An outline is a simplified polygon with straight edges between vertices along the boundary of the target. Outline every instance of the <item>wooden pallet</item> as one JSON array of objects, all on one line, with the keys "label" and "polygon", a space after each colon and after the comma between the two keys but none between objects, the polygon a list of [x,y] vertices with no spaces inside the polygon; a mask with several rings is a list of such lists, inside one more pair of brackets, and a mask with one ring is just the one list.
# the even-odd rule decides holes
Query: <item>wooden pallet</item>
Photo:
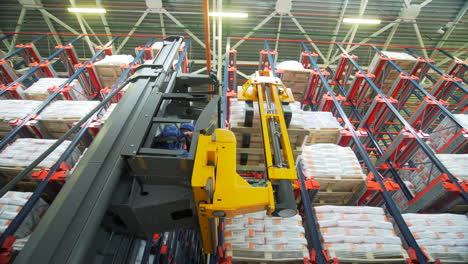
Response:
[{"label": "wooden pallet", "polygon": [[304,144],[305,145],[311,145],[321,143],[329,143],[336,144],[340,138],[341,134],[340,133],[341,129],[335,128],[324,128],[320,129],[312,129],[306,130],[310,133],[305,137]]},{"label": "wooden pallet", "polygon": [[117,81],[120,77],[122,73],[122,70],[120,65],[98,65],[94,65],[101,83],[102,87],[112,87]]},{"label": "wooden pallet", "polygon": [[308,250],[297,250],[267,251],[256,250],[240,249],[226,249],[226,257],[232,257],[233,263],[245,264],[252,263],[304,263],[304,258],[309,258]]},{"label": "wooden pallet", "polygon": [[341,251],[336,251],[330,247],[327,252],[330,259],[337,259],[339,263],[350,263],[354,264],[367,263],[407,263],[408,255],[406,251],[402,249],[401,250],[398,255],[383,257],[385,256],[379,256],[370,252],[362,252],[362,257],[350,256],[353,255],[359,255],[351,252]]},{"label": "wooden pallet", "polygon": [[79,121],[81,119],[79,118],[71,118],[69,119],[65,119],[45,120],[39,120],[39,122],[43,127],[50,134],[65,133],[72,128],[74,123]]},{"label": "wooden pallet", "polygon": [[366,189],[366,178],[364,175],[353,178],[346,178],[339,176],[322,177],[318,177],[314,178],[315,181],[320,183],[320,187],[319,192],[316,193],[314,201],[313,201],[315,205],[347,205],[352,204],[358,199],[359,199]]},{"label": "wooden pallet", "polygon": [[47,99],[50,95],[49,93],[25,93],[25,98],[28,100],[32,100],[43,101]]},{"label": "wooden pallet", "polygon": [[[0,178],[1,178],[8,181],[12,179],[20,173],[27,167],[23,166],[0,166]],[[36,172],[40,170],[40,168],[34,168],[24,179],[24,181],[32,181],[31,176],[34,172]]]},{"label": "wooden pallet", "polygon": [[[237,170],[246,171],[244,170],[265,171],[264,160],[264,148],[237,148],[236,158],[237,162]],[[299,149],[293,149],[294,160],[296,160],[297,156],[301,154],[303,150]],[[241,162],[242,157],[247,162]]]},{"label": "wooden pallet", "polygon": [[[387,66],[391,68],[389,72],[385,77],[383,82],[377,84],[381,89],[384,94],[387,94],[388,92],[391,88],[393,84],[398,78],[400,74],[400,72],[395,69],[391,66]],[[411,72],[414,66],[417,61],[416,59],[412,60],[404,59],[400,59],[396,58],[394,61],[401,69],[407,72]],[[369,67],[371,73],[373,72],[380,58],[380,54],[376,54],[373,59]],[[369,97],[373,92],[373,89],[371,89],[368,93]]]},{"label": "wooden pallet", "polygon": [[0,120],[0,139],[9,134],[9,133],[12,129],[11,124],[10,126],[9,122],[2,120]]}]

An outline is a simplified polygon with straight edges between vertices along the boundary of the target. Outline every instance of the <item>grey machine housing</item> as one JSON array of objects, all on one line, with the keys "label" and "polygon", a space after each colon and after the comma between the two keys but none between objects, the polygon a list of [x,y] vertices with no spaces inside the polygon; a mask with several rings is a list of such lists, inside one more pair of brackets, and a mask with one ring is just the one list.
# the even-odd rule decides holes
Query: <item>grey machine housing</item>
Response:
[{"label": "grey machine housing", "polygon": [[[209,134],[220,127],[220,97],[214,94],[209,101],[208,85],[213,83],[213,77],[208,75],[176,73],[173,69],[173,63],[178,57],[178,51],[183,41],[183,37],[170,37],[165,39],[163,47],[151,64],[140,66],[130,80],[131,84],[91,145],[88,149],[45,215],[28,242],[16,259],[14,263],[128,263],[135,256],[140,239],[146,239],[153,234],[183,228],[196,229],[198,225],[196,212],[191,185],[191,177],[199,134]],[[159,149],[150,146],[165,125],[177,125],[187,122],[194,123],[195,127],[188,156],[181,157],[182,152],[177,150]]]}]

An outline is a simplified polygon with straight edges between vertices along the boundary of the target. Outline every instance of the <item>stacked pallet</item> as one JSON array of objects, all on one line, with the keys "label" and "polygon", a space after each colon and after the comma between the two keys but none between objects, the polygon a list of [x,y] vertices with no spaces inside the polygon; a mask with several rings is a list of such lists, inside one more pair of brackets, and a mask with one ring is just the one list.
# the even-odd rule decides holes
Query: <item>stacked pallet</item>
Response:
[{"label": "stacked pallet", "polygon": [[282,263],[289,262],[296,262],[303,263],[304,259],[309,257],[308,251],[306,246],[305,231],[301,219],[299,215],[289,218],[273,217],[268,217],[265,212],[257,212],[225,219],[224,232],[224,244],[226,248],[226,255],[232,258],[233,262],[246,261],[250,263],[269,262],[278,262]]},{"label": "stacked pallet", "polygon": [[26,117],[34,111],[41,103],[40,101],[24,100],[0,100],[0,139],[7,135],[13,128],[15,122],[20,120]]},{"label": "stacked pallet", "polygon": [[359,195],[365,188],[366,177],[363,172],[359,162],[353,150],[349,147],[343,147],[333,144],[317,144],[309,146],[304,146],[301,161],[301,166],[306,179],[313,179],[320,184],[320,190],[317,194],[314,203],[318,204],[337,205],[344,205],[353,203],[359,196]]},{"label": "stacked pallet", "polygon": [[113,84],[115,84],[122,74],[121,66],[131,63],[134,59],[134,57],[130,55],[113,55],[111,56],[107,56],[103,59],[95,63],[94,64],[96,70],[102,87],[112,87]]},{"label": "stacked pallet", "polygon": [[[415,167],[417,168],[413,172],[408,179],[415,187],[415,193],[418,193],[422,191],[441,175],[441,173],[430,161],[425,154],[421,155],[425,158],[419,158],[417,155],[422,153],[418,152],[413,160],[423,160]],[[458,178],[460,182],[468,180],[468,154],[436,154],[437,159],[438,158],[451,174]]]},{"label": "stacked pallet", "polygon": [[[412,195],[415,196],[423,192],[435,182],[440,180],[444,182],[443,176],[439,169],[435,167],[426,154],[422,150],[418,150],[412,158],[410,163],[414,164],[415,168],[408,170],[404,170],[399,173],[400,177],[405,183]],[[461,182],[468,182],[468,154],[435,154],[436,158],[440,161],[447,170]],[[405,210],[409,207],[409,202],[403,194],[401,189],[393,194],[394,199],[401,210]],[[442,198],[446,195],[450,195],[450,192],[436,194]],[[446,198],[445,203],[448,205],[453,198]],[[466,208],[461,210],[466,211]]]},{"label": "stacked pallet", "polygon": [[383,209],[379,207],[330,206],[318,206],[314,208],[324,247],[327,252],[329,257],[340,263],[406,263],[407,255],[405,250],[403,249],[401,240],[394,231],[392,223],[387,220]]},{"label": "stacked pallet", "polygon": [[[230,123],[231,129],[235,134],[237,142],[237,169],[242,170],[261,171],[265,170],[264,161],[264,145],[261,132],[258,105],[254,102],[254,113],[252,126],[245,126],[246,110],[246,105],[244,101],[239,101],[234,98],[231,101],[230,111],[231,111]],[[293,151],[294,158],[300,155],[305,138],[309,133],[308,131],[302,128],[294,127],[290,127],[288,131],[291,147]],[[293,118],[296,113],[293,112]]]},{"label": "stacked pallet", "polygon": [[332,114],[331,112],[318,112],[302,111],[303,128],[309,132],[309,133],[305,140],[304,144],[309,145],[321,143],[337,143],[340,137],[340,133],[343,128],[341,126],[337,120]]},{"label": "stacked pallet", "polygon": [[448,214],[402,214],[403,217],[418,244],[421,248],[432,261],[439,260],[443,263],[468,263],[468,219],[466,215]]},{"label": "stacked pallet", "polygon": [[91,111],[95,107],[100,103],[97,101],[55,101],[46,108],[37,118],[41,126],[45,129],[44,134],[51,138],[58,138],[64,134],[72,127],[74,123],[78,121]]},{"label": "stacked pallet", "polygon": [[[3,180],[9,180],[19,174],[22,170],[28,166],[51,146],[55,143],[55,140],[43,139],[19,138],[1,152],[0,153],[0,175]],[[37,171],[43,168],[51,168],[54,164],[65,151],[71,141],[65,141],[58,147],[41,162],[37,166],[33,171]],[[80,157],[81,153],[77,148],[64,163],[70,168],[72,168]],[[30,180],[31,173],[25,180]]]},{"label": "stacked pallet", "polygon": [[[417,61],[417,59],[410,55],[406,53],[401,52],[397,52],[383,51],[384,54],[390,58],[403,70],[410,73],[414,66]],[[388,65],[389,71],[385,73],[382,79],[379,83],[376,83],[380,88],[384,94],[387,94],[396,80],[397,80],[401,73],[390,65]],[[376,54],[371,62],[369,66],[369,72],[374,73],[376,68],[378,64],[381,59],[380,54]]]},{"label": "stacked pallet", "polygon": [[304,95],[309,85],[310,80],[311,72],[310,70],[305,70],[302,64],[296,61],[286,61],[278,64],[276,68],[282,72],[281,78],[284,85],[288,88],[290,88],[296,101],[302,102],[304,98]]},{"label": "stacked pallet", "polygon": [[435,131],[429,135],[428,144],[432,149],[438,153],[468,153],[468,114],[454,114],[453,116],[464,125],[462,129],[452,121],[449,117],[445,117],[434,130]]},{"label": "stacked pallet", "polygon": [[[43,101],[49,97],[61,85],[69,79],[65,78],[40,78],[32,85],[24,91],[24,94],[27,99]],[[77,80],[73,80],[68,86],[63,88],[57,99],[64,100],[88,100],[83,89]]]},{"label": "stacked pallet", "polygon": [[[4,196],[0,198],[0,233],[4,232],[26,203],[33,193],[29,192],[18,192],[8,191]],[[34,229],[39,222],[41,217],[48,208],[48,204],[41,199],[39,199],[34,206],[30,213],[26,217],[15,233],[14,236],[18,239],[27,239]]]},{"label": "stacked pallet", "polygon": [[[451,174],[458,178],[459,182],[467,182],[468,180],[468,144],[468,137],[464,134],[468,126],[468,115],[464,114],[456,114],[455,117],[464,124],[464,128],[460,128],[449,118],[444,118],[429,136],[427,143],[431,148],[436,156],[448,170]],[[434,182],[439,180],[442,175],[439,169],[433,165],[427,155],[423,150],[419,149],[415,153],[408,164],[411,169],[399,171],[400,178],[404,181],[413,196],[417,195],[422,192]],[[403,194],[401,189],[393,194],[394,199],[401,210],[406,210],[409,206],[409,202]],[[439,193],[438,195],[442,198],[451,193]],[[450,198],[447,203],[452,200],[454,198]],[[435,154],[437,153],[445,153],[443,154]],[[461,210],[466,211],[466,209]]]},{"label": "stacked pallet", "polygon": [[[408,208],[409,205],[408,200],[401,189],[396,191],[392,194],[392,197],[394,201],[398,208],[402,211]],[[408,180],[403,180],[404,183],[406,187],[412,195],[414,198],[416,191],[416,186]],[[401,173],[400,176],[403,179],[409,179],[411,173],[409,170],[405,173]]]}]

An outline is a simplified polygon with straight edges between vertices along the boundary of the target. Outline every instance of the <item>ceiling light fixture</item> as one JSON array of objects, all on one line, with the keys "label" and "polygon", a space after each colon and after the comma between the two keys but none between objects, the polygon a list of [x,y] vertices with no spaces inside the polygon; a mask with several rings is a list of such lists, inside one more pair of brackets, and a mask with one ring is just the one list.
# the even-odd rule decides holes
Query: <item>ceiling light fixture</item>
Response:
[{"label": "ceiling light fixture", "polygon": [[77,13],[106,13],[106,10],[102,8],[68,8],[69,13],[70,12]]},{"label": "ceiling light fixture", "polygon": [[343,21],[345,23],[363,24],[380,24],[381,22],[381,20],[375,19],[369,19],[351,18],[344,18]]},{"label": "ceiling light fixture", "polygon": [[209,12],[209,16],[218,17],[231,17],[244,18],[248,17],[248,14],[246,13],[238,13],[220,12]]}]

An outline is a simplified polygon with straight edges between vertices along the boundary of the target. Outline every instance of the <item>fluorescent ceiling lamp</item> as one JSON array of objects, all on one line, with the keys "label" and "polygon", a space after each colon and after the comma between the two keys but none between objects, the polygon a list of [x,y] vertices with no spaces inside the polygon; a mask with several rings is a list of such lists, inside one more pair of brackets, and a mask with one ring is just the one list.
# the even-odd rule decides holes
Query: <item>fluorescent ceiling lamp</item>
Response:
[{"label": "fluorescent ceiling lamp", "polygon": [[233,17],[244,18],[248,17],[248,14],[246,13],[238,13],[220,12],[209,12],[209,16],[222,17]]},{"label": "fluorescent ceiling lamp", "polygon": [[351,18],[344,18],[343,21],[345,23],[363,24],[380,24],[381,22],[381,20],[375,19],[369,19]]},{"label": "fluorescent ceiling lamp", "polygon": [[70,12],[79,13],[106,13],[106,10],[102,8],[68,8],[69,13]]}]

